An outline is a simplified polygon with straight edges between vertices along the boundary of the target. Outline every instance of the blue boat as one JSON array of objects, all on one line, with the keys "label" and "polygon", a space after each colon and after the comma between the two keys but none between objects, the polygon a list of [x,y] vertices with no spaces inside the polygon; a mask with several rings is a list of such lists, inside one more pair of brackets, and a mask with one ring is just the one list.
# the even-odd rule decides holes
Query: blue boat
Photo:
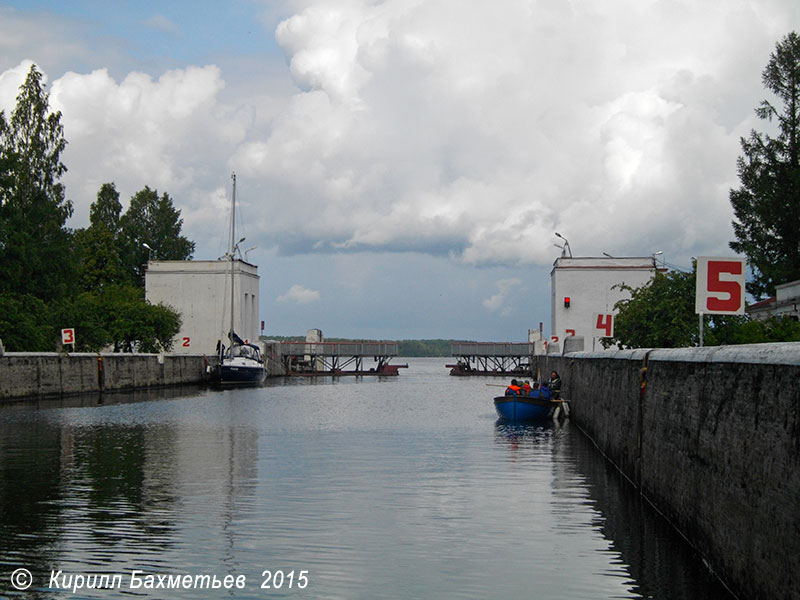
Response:
[{"label": "blue boat", "polygon": [[501,419],[513,422],[535,421],[547,419],[553,416],[555,409],[561,403],[553,400],[549,389],[544,388],[533,391],[531,396],[513,395],[494,397],[495,408]]}]

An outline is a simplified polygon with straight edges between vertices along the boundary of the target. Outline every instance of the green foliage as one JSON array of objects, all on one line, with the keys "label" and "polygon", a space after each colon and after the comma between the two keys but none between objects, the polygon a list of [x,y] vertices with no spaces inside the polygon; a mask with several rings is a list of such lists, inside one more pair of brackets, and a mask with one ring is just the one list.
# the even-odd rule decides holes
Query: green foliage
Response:
[{"label": "green foliage", "polygon": [[753,279],[748,284],[748,291],[758,299],[775,294],[775,285],[800,279],[800,36],[793,31],[778,44],[762,74],[762,81],[766,89],[772,92],[783,105],[778,108],[765,99],[756,111],[759,118],[768,121],[776,120],[779,130],[777,138],[752,130],[749,139],[742,138],[741,144],[744,155],[738,159],[736,166],[742,187],[730,191],[730,199],[736,219],[733,224],[736,241],[730,243],[730,247],[737,252],[744,253],[753,272]]},{"label": "green foliage", "polygon": [[75,328],[75,351],[84,352],[97,352],[105,348],[109,343],[108,333],[98,297],[93,292],[82,292],[74,298],[66,299],[51,303],[50,307],[53,324],[53,335],[56,339],[60,339],[60,329],[67,328]]},{"label": "green foliage", "polygon": [[115,184],[112,182],[103,184],[98,192],[96,201],[90,206],[90,227],[98,228],[102,227],[108,231],[116,238],[120,231],[120,222],[122,206],[119,200],[119,194],[116,189]]},{"label": "green foliage", "polygon": [[114,351],[131,352],[135,351],[146,352],[165,352],[172,349],[173,339],[180,329],[181,321],[180,315],[172,309],[161,304],[153,305],[145,302],[140,289],[130,286],[112,286],[105,290],[99,300],[109,343],[113,345]]},{"label": "green foliage", "polygon": [[60,157],[66,145],[59,113],[48,113],[48,96],[45,92],[41,73],[32,66],[17,98],[17,104],[8,122],[0,112],[0,229],[0,280],[3,292],[36,296],[48,302],[71,291],[75,277],[71,233],[65,226],[66,221],[72,214],[72,203],[66,199],[63,186],[59,180],[66,170]]},{"label": "green foliage", "polygon": [[[631,297],[615,303],[616,314],[614,329],[615,337],[602,340],[603,345],[607,348],[615,345],[624,348],[668,348],[694,346],[699,344],[699,318],[694,309],[696,273],[671,272],[659,273],[648,283],[638,288],[622,285],[618,287],[629,292]],[[787,318],[779,319],[756,320],[744,315],[716,315],[704,318],[704,345],[708,346],[771,342],[800,341],[800,323]]]},{"label": "green foliage", "polygon": [[50,321],[48,308],[43,301],[34,296],[3,293],[0,297],[0,336],[6,351],[18,352],[25,351],[55,351],[57,341],[56,332]]},{"label": "green foliage", "polygon": [[72,212],[72,203],[66,199],[60,179],[66,170],[60,156],[66,146],[60,113],[50,113],[41,73],[33,66],[20,90],[10,121],[0,111],[0,337],[8,351],[56,351],[62,328],[75,328],[77,350],[98,351],[112,344],[115,350],[154,352],[170,350],[181,323],[180,315],[166,306],[146,303],[141,289],[147,252],[141,245],[147,242],[154,250],[152,258],[183,260],[190,257],[195,244],[179,234],[182,222],[167,193],[161,196],[147,187],[132,198],[128,211],[122,217],[119,196],[113,183],[103,184],[90,211],[90,226],[73,234],[65,225]]},{"label": "green foliage", "polygon": [[[180,218],[180,211],[174,208],[172,200],[166,192],[159,196],[157,191],[146,187],[132,196],[128,209],[120,219],[122,256],[126,273],[133,273],[137,285],[144,286],[145,267],[148,260],[190,260],[196,244],[180,234],[183,222]],[[153,250],[148,250],[143,244],[147,245]]]},{"label": "green foliage", "polygon": [[125,274],[115,238],[103,225],[99,225],[76,231],[75,236],[75,248],[78,259],[78,275],[81,289],[85,291],[101,291],[109,285],[118,285],[132,280]]},{"label": "green foliage", "polygon": [[631,297],[615,303],[616,314],[614,328],[615,337],[602,340],[604,346],[618,345],[625,348],[648,347],[676,347],[696,345],[698,341],[698,320],[694,310],[695,277],[693,273],[683,273],[675,270],[665,273],[657,272],[652,280],[637,289],[624,284],[617,287],[630,293]]},{"label": "green foliage", "polygon": [[113,183],[105,183],[101,187],[96,200],[90,207],[90,226],[86,229],[77,230],[75,244],[79,267],[80,289],[102,291],[107,285],[122,285],[133,282],[133,273],[126,273],[121,256],[120,216],[121,206],[118,193]]}]

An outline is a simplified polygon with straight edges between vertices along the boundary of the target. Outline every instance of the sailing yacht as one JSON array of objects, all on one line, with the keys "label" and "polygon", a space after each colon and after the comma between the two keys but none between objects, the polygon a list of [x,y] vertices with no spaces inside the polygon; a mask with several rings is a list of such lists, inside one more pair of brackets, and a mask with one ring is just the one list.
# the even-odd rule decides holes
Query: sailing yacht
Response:
[{"label": "sailing yacht", "polygon": [[258,346],[246,342],[237,335],[234,330],[235,299],[234,288],[234,272],[235,254],[239,249],[238,244],[242,242],[244,238],[236,242],[235,229],[236,175],[232,173],[232,193],[229,249],[226,255],[230,266],[230,326],[228,331],[229,347],[225,347],[220,339],[217,343],[217,351],[219,360],[217,370],[218,381],[223,384],[232,383],[259,383],[265,378],[266,372],[264,361]]}]

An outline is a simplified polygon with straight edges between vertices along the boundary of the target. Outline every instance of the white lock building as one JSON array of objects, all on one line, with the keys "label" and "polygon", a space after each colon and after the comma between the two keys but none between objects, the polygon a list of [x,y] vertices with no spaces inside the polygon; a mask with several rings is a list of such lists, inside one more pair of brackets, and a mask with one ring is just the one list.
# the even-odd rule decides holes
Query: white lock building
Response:
[{"label": "white lock building", "polygon": [[[170,352],[178,354],[214,354],[218,340],[230,347],[229,335],[231,316],[231,263],[226,260],[193,260],[189,261],[149,261],[145,278],[145,298],[152,304],[164,303],[181,313],[183,323]],[[233,279],[234,331],[245,341],[254,343],[258,340],[259,328],[259,278],[256,266],[241,260],[234,260],[233,265]]]},{"label": "white lock building", "polygon": [[653,256],[643,257],[561,257],[555,260],[551,275],[551,287],[552,301],[551,342],[557,342],[563,347],[564,337],[572,335],[583,336],[585,351],[603,350],[599,340],[613,335],[614,306],[617,301],[630,297],[629,293],[614,287],[620,284],[626,284],[635,288],[646,284],[659,269]]}]

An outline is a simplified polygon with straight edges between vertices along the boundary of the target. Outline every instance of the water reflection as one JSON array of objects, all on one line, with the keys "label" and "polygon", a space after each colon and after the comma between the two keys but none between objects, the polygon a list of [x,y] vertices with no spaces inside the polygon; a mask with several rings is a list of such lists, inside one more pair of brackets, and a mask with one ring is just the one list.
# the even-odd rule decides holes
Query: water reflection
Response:
[{"label": "water reflection", "polygon": [[[645,598],[664,598],[687,600],[700,597],[734,598],[704,565],[702,559],[685,541],[638,493],[633,487],[596,449],[588,438],[577,430],[568,436],[572,424],[568,421],[538,424],[514,425],[501,420],[495,424],[495,440],[508,450],[510,460],[517,462],[531,461],[544,449],[551,454],[552,489],[556,500],[553,511],[561,525],[561,535],[582,531],[586,526],[594,527],[609,543],[607,551],[619,554],[613,563],[617,567],[605,571],[607,575],[619,577],[628,584],[632,595]],[[575,504],[590,506],[594,515],[588,520],[574,517]]]},{"label": "water reflection", "polygon": [[667,521],[658,515],[616,468],[603,459],[590,440],[582,434],[570,437],[568,461],[585,480],[586,490],[600,516],[598,523],[599,530],[618,552],[635,582],[634,591],[645,598],[664,598],[687,600],[700,597],[717,598],[735,598],[705,566],[700,555],[696,553]]},{"label": "water reflection", "polygon": [[[126,573],[135,568],[157,573],[247,574],[249,586],[236,597],[265,598],[258,578],[263,568],[309,569],[311,582],[303,598],[638,598],[642,596],[688,598],[720,595],[693,567],[694,556],[679,557],[682,541],[662,527],[588,441],[570,424],[513,425],[497,422],[483,383],[442,378],[438,364],[419,375],[417,363],[399,378],[288,380],[258,388],[213,392],[199,389],[186,396],[108,396],[101,405],[88,398],[77,403],[0,409],[0,596],[12,595],[7,574],[23,565],[46,584],[51,568],[69,572]],[[221,594],[174,590],[143,595],[172,598],[217,597]],[[54,593],[40,590],[24,597],[50,599]],[[107,599],[114,595],[98,590],[84,595]],[[290,592],[273,590],[268,597],[286,597]]]},{"label": "water reflection", "polygon": [[[216,560],[230,559],[234,542],[229,525],[238,518],[239,507],[252,497],[257,474],[258,430],[232,424],[231,406],[218,412],[221,418],[228,412],[229,423],[220,418],[215,426],[201,428],[160,419],[132,419],[137,404],[153,398],[150,394],[113,395],[111,406],[94,404],[102,413],[88,414],[62,408],[64,404],[85,407],[97,399],[50,402],[51,410],[26,413],[23,425],[21,405],[0,412],[0,538],[4,550],[0,559],[0,595],[12,593],[7,574],[21,566],[31,570],[38,585],[45,585],[52,570],[79,573],[129,573],[131,569],[173,570],[178,565],[207,564],[209,551]],[[39,592],[29,592],[27,597],[53,597],[40,587]]]}]

